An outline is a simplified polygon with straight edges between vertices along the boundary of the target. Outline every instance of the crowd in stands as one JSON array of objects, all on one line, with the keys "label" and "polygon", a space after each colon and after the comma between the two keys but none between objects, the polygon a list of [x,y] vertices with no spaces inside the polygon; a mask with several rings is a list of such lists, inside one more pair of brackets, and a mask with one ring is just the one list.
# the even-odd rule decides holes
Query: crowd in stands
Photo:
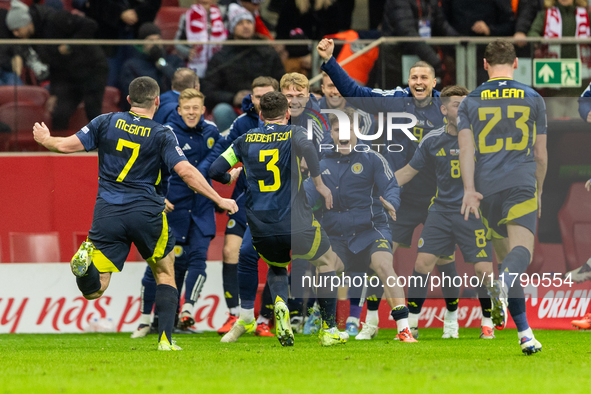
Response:
[{"label": "crowd in stands", "polygon": [[[472,0],[369,0],[369,30],[351,31],[354,0],[269,0],[261,10],[262,0],[131,0],[127,1],[79,0],[0,0],[0,39],[14,39],[14,45],[0,45],[0,85],[42,85],[51,93],[43,108],[51,114],[52,129],[76,131],[71,119],[78,112],[84,112],[88,120],[102,113],[105,86],[116,88],[121,92],[120,110],[129,109],[126,98],[128,82],[143,74],[157,80],[163,93],[171,89],[172,73],[181,66],[193,69],[201,80],[201,88],[206,97],[208,116],[218,124],[220,130],[225,130],[240,113],[241,100],[248,94],[251,81],[258,76],[265,75],[280,79],[285,72],[300,72],[306,75],[316,74],[312,68],[311,47],[307,45],[282,46],[272,44],[274,39],[319,39],[326,37],[349,40],[387,36],[401,37],[512,36],[517,39],[528,37],[590,37],[587,0],[494,0],[479,2]],[[423,41],[378,47],[344,68],[360,84],[389,89],[405,84],[402,74],[402,55],[415,55],[432,65],[443,84],[452,83],[455,77],[453,46],[430,46]],[[210,44],[164,46],[155,44],[110,46],[86,45],[19,45],[18,38],[49,39],[131,39],[153,40],[172,38],[205,43]],[[586,74],[591,68],[591,45],[529,45],[524,41],[517,41],[520,56],[581,58]],[[242,40],[268,40],[270,45],[219,45],[227,39]],[[339,61],[355,53],[355,44],[340,45]],[[484,46],[478,46],[477,56],[481,59]]]}]

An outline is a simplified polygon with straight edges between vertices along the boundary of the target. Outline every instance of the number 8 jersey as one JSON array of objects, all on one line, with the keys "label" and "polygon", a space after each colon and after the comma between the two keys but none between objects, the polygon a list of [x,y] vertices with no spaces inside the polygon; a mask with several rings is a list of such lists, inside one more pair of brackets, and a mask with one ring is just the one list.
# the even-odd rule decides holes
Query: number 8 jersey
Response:
[{"label": "number 8 jersey", "polygon": [[98,196],[111,204],[121,205],[146,199],[164,205],[164,198],[157,189],[161,181],[160,169],[163,162],[171,170],[176,164],[187,159],[178,145],[177,139],[171,129],[163,126],[147,117],[130,112],[112,113],[99,116],[76,133],[87,152],[98,148],[99,164],[99,181]]},{"label": "number 8 jersey", "polygon": [[508,78],[495,78],[486,82],[469,94],[460,105],[458,112],[458,130],[472,129],[476,153],[475,184],[476,190],[486,196],[517,186],[535,186],[535,175],[536,167],[533,148],[537,134],[546,134],[547,124],[545,104],[541,96],[528,86]]}]

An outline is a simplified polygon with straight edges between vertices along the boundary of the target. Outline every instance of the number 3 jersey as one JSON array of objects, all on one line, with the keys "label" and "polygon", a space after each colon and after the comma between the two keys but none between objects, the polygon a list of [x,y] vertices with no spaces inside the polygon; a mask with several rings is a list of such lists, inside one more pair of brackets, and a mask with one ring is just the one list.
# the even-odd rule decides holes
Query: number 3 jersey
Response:
[{"label": "number 3 jersey", "polygon": [[157,188],[161,181],[160,167],[162,162],[171,170],[177,164],[186,159],[172,130],[144,116],[139,115],[129,112],[111,113],[99,116],[76,133],[87,152],[98,148],[99,166],[99,185],[97,197],[101,198],[110,204],[121,205],[147,200],[164,205],[164,198]]},{"label": "number 3 jersey", "polygon": [[305,158],[312,177],[320,174],[317,154],[312,141],[308,140],[303,127],[268,123],[261,127],[253,129],[236,139],[230,148],[222,155],[232,167],[240,160],[244,165],[244,170],[246,174],[247,188],[245,204],[248,224],[254,237],[294,234],[309,229],[313,222],[313,214],[308,204],[302,182],[300,167],[301,157]]},{"label": "number 3 jersey", "polygon": [[423,138],[415,152],[409,164],[414,170],[421,171],[435,172],[437,180],[437,191],[429,208],[430,211],[445,212],[460,212],[464,193],[459,164],[459,148],[458,137],[447,133],[447,125],[432,131]]},{"label": "number 3 jersey", "polygon": [[508,78],[495,78],[486,82],[468,95],[461,104],[458,111],[458,130],[469,129],[473,131],[476,157],[475,178],[476,190],[486,197],[497,192],[518,186],[535,186],[535,175],[536,167],[533,148],[537,134],[546,134],[547,126],[545,104],[540,95],[528,86]]}]

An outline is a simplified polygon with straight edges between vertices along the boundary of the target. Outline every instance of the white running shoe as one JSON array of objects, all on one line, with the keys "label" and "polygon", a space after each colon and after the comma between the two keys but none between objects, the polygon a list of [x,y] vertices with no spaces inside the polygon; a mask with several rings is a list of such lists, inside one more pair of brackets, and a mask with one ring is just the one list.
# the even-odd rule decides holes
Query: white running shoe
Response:
[{"label": "white running shoe", "polygon": [[349,338],[349,333],[339,331],[336,326],[329,329],[325,327],[319,331],[319,336],[320,342],[322,346],[331,346],[339,344],[345,344]]},{"label": "white running shoe", "polygon": [[522,352],[526,355],[530,355],[534,353],[541,352],[542,350],[542,345],[533,336],[529,337],[528,336],[524,336],[524,337],[520,339],[520,345]]},{"label": "white running shoe", "polygon": [[138,338],[142,338],[146,336],[150,333],[150,328],[151,328],[150,324],[140,324],[135,331],[131,334],[131,338],[134,339]]},{"label": "white running shoe", "polygon": [[291,324],[293,331],[300,334],[303,333],[304,325],[304,320],[303,316],[294,316],[292,317],[291,318]]},{"label": "white running shoe", "polygon": [[442,338],[446,339],[453,338],[459,338],[459,325],[457,320],[444,320],[443,333]]},{"label": "white running shoe", "polygon": [[170,344],[167,340],[163,340],[159,342],[158,349],[156,350],[163,351],[179,351],[183,349],[177,345],[176,346],[176,341],[172,341]]},{"label": "white running shoe", "polygon": [[573,282],[580,283],[586,281],[591,280],[591,258],[589,258],[585,264],[578,268],[574,270],[568,272],[564,274],[564,278],[568,280],[570,278]]},{"label": "white running shoe", "polygon": [[257,327],[256,319],[253,319],[251,323],[245,323],[243,319],[238,319],[234,324],[228,333],[227,333],[222,337],[220,342],[225,343],[232,343],[237,341],[239,337],[246,333],[251,333],[255,331]]},{"label": "white running shoe", "polygon": [[80,246],[78,250],[71,260],[70,264],[72,273],[77,277],[82,277],[86,275],[89,266],[92,261],[92,256],[94,249],[94,247],[92,243],[88,241],[84,241]]},{"label": "white running shoe", "polygon": [[362,327],[361,331],[359,333],[355,338],[357,340],[370,340],[375,338],[378,334],[378,330],[379,330],[378,326],[371,323],[365,322]]},{"label": "white running shoe", "polygon": [[501,330],[505,328],[508,319],[507,304],[507,294],[508,290],[504,283],[499,280],[495,280],[492,286],[488,289],[488,293],[491,299],[492,306],[491,311],[491,317],[494,325],[497,330]]}]

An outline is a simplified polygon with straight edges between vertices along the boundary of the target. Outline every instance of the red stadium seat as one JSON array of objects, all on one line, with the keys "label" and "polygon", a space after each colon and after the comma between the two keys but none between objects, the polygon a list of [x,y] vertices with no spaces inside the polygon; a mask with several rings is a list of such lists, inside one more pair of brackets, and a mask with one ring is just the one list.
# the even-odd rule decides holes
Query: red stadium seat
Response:
[{"label": "red stadium seat", "polygon": [[118,88],[107,86],[105,90],[103,99],[102,108],[102,112],[105,113],[116,112],[120,111],[119,105],[121,98],[121,94]]},{"label": "red stadium seat", "polygon": [[[106,87],[104,94],[101,113],[105,113],[116,112],[120,111],[119,104],[121,97],[120,91],[114,87]],[[76,132],[89,123],[89,121],[86,116],[84,103],[80,103],[77,108],[77,109],[71,117],[69,121],[69,130]]]},{"label": "red stadium seat", "polygon": [[161,7],[179,7],[179,1],[177,0],[162,0]]},{"label": "red stadium seat", "polygon": [[161,30],[161,35],[162,39],[174,39],[178,26],[180,18],[188,9],[180,7],[161,7],[154,21],[154,22]]},{"label": "red stadium seat", "polygon": [[10,252],[10,259],[12,263],[39,263],[60,262],[60,255],[59,236],[58,232],[38,233],[23,233],[9,232]]},{"label": "red stadium seat", "polygon": [[559,212],[558,217],[565,255],[567,270],[572,270],[582,265],[591,255],[591,239],[588,234],[591,234],[591,194],[585,190],[583,183],[575,183],[571,185],[566,201]]},{"label": "red stadium seat", "polygon": [[43,150],[34,140],[32,131],[35,122],[43,122],[51,128],[51,115],[46,111],[44,106],[26,103],[17,103],[11,102],[0,106],[0,121],[8,124],[12,131],[12,137],[10,143],[10,150]]},{"label": "red stadium seat", "polygon": [[26,85],[22,86],[11,86],[0,86],[0,106],[9,103],[20,102],[24,102],[40,106],[44,106],[49,96],[49,91],[43,87]]}]

